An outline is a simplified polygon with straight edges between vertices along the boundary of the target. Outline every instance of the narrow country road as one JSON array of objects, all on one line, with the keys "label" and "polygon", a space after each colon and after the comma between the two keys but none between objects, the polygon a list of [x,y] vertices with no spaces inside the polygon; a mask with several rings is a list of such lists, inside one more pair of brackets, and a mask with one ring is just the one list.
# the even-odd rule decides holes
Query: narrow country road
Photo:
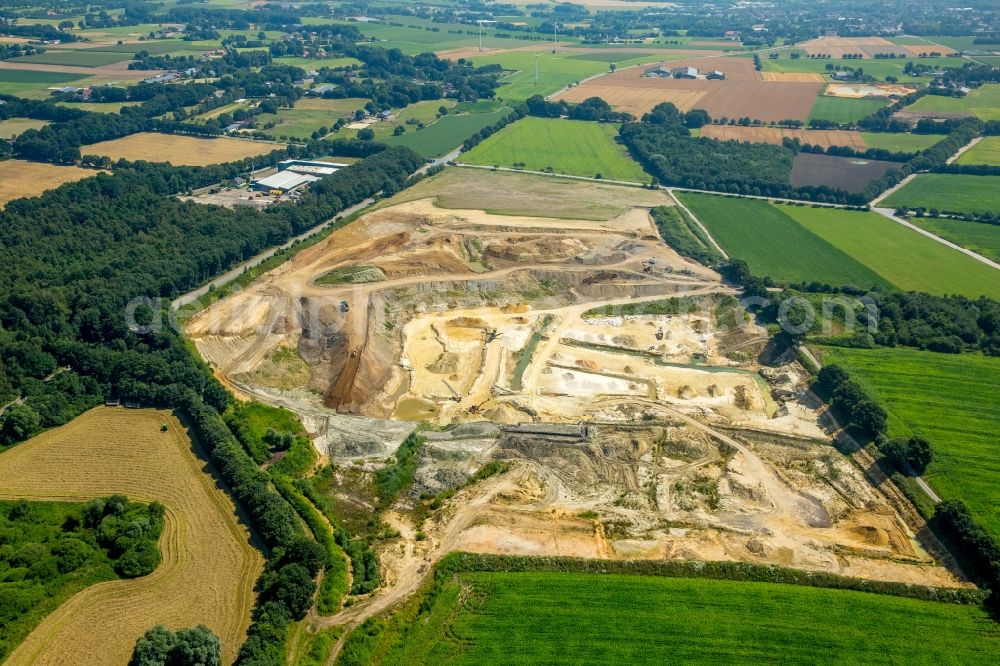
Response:
[{"label": "narrow country road", "polygon": [[894,210],[887,208],[873,208],[872,210],[897,223],[948,247],[956,250],[970,257],[995,269],[1000,270],[1000,264],[993,261],[973,251],[958,245],[934,234],[908,221],[896,216]]},{"label": "narrow country road", "polygon": [[686,212],[689,217],[694,221],[706,236],[711,243],[721,255],[727,261],[730,257],[712,235],[709,231],[687,206],[674,194],[673,188],[668,188],[667,190],[671,197],[682,210]]}]

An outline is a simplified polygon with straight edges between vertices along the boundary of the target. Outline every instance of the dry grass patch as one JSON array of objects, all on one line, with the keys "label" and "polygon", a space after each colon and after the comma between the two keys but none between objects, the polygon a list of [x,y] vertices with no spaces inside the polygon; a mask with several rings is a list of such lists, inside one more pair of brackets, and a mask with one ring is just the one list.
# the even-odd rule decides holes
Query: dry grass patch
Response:
[{"label": "dry grass patch", "polygon": [[120,665],[128,661],[136,638],[156,623],[176,628],[205,624],[221,637],[225,663],[231,663],[245,636],[254,602],[253,585],[263,569],[263,556],[250,545],[248,531],[238,522],[234,505],[205,471],[205,463],[194,455],[182,424],[168,411],[100,407],[90,411],[63,427],[48,431],[0,455],[0,498],[11,499],[79,501],[119,493],[142,502],[160,501],[166,506],[165,527],[159,543],[164,562],[151,575],[138,579],[108,581],[79,592],[45,619],[11,655],[7,666],[50,664]]},{"label": "dry grass patch", "polygon": [[71,182],[96,175],[98,171],[69,166],[62,166],[18,160],[8,160],[0,162],[0,207],[13,200],[24,197],[33,197],[68,182]]},{"label": "dry grass patch", "polygon": [[187,166],[200,166],[234,161],[271,152],[285,147],[285,144],[262,143],[224,137],[209,138],[142,132],[118,139],[101,142],[81,147],[81,154],[107,156],[113,160],[124,159],[131,161],[169,162],[174,165]]},{"label": "dry grass patch", "polygon": [[610,220],[636,207],[672,206],[673,200],[661,190],[653,190],[538,175],[462,168],[450,168],[407,189],[382,203],[382,207],[433,197],[436,206],[449,209],[480,209],[494,214],[540,216],[565,219]]}]

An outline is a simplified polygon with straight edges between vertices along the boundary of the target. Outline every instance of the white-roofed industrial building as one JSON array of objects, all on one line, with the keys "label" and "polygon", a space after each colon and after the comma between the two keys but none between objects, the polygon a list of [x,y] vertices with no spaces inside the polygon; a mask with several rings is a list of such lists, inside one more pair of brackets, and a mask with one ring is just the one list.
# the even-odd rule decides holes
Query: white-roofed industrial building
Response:
[{"label": "white-roofed industrial building", "polygon": [[285,170],[255,181],[253,183],[253,188],[260,191],[271,191],[276,190],[287,193],[305,185],[320,180],[317,176]]},{"label": "white-roofed industrial building", "polygon": [[318,161],[293,159],[279,162],[277,165],[278,171],[290,171],[319,176],[325,176],[330,175],[342,168],[349,165],[341,163]]}]

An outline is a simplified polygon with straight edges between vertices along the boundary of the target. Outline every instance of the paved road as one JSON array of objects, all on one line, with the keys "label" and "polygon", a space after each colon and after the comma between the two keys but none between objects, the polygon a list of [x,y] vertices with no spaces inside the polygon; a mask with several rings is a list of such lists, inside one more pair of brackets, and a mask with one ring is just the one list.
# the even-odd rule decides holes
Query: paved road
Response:
[{"label": "paved road", "polygon": [[698,226],[706,236],[711,243],[721,255],[727,261],[730,257],[721,246],[714,238],[709,231],[687,206],[682,203],[679,198],[675,196],[672,188],[667,188],[669,193],[679,207],[688,214],[688,215]]},{"label": "paved road", "polygon": [[884,208],[873,208],[874,211],[893,221],[935,241],[963,253],[970,257],[995,269],[1000,270],[1000,264],[993,261],[973,251],[951,242],[915,225],[908,221],[896,216],[894,209]]},{"label": "paved road", "polygon": [[[265,251],[245,261],[213,279],[208,283],[178,297],[171,302],[171,308],[176,310],[208,294],[212,287],[219,288],[236,279],[246,271],[259,265],[273,256],[279,251],[287,248],[300,241],[305,240],[324,230],[336,222],[338,218],[345,218],[358,212],[372,205],[376,201],[375,197],[370,197],[361,202],[342,211],[336,216],[287,241],[280,245]],[[429,169],[455,159],[461,151],[460,146],[449,153],[426,164],[417,170],[417,174],[424,173]]]},{"label": "paved road", "polygon": [[952,164],[963,154],[972,148],[984,138],[983,136],[975,136],[970,142],[963,146],[954,154],[946,160],[946,164]]},{"label": "paved road", "polygon": [[907,176],[894,186],[886,190],[874,198],[869,204],[873,208],[886,198],[909,183],[918,174],[912,174]]}]

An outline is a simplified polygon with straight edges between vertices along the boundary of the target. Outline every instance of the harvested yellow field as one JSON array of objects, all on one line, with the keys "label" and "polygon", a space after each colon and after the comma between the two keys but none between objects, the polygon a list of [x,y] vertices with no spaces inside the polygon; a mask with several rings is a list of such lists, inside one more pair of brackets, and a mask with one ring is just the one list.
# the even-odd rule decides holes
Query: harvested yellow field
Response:
[{"label": "harvested yellow field", "polygon": [[930,53],[939,53],[946,56],[956,53],[954,49],[937,43],[902,45],[902,48],[908,51],[911,56],[918,57]]},{"label": "harvested yellow field", "polygon": [[48,121],[25,118],[12,118],[0,121],[0,139],[5,139],[10,140],[29,129],[40,129],[48,124]]},{"label": "harvested yellow field", "polygon": [[[194,455],[190,441],[179,421],[168,411],[98,407],[63,426],[40,435],[0,455],[0,499],[14,499],[78,501],[118,493],[142,502],[160,501],[166,508],[164,531],[159,542],[163,561],[151,575],[142,578],[104,582],[81,591],[43,620],[7,660],[7,666],[34,665],[121,665],[128,661],[137,637],[157,623],[174,629],[204,624],[221,637],[225,662],[232,663],[250,625],[255,583],[263,568],[263,556],[249,544],[249,533],[238,521],[234,505],[204,470],[205,462]],[[161,432],[161,424],[167,424],[168,432]]]},{"label": "harvested yellow field", "polygon": [[767,72],[763,71],[759,73],[762,81],[779,82],[788,82],[823,83],[825,80],[822,74],[807,72]]},{"label": "harvested yellow field", "polygon": [[96,175],[98,171],[69,166],[62,166],[18,160],[5,160],[0,163],[0,207],[15,199],[38,196],[47,190],[55,188],[65,183],[75,181]]},{"label": "harvested yellow field", "polygon": [[747,127],[735,125],[707,125],[701,128],[700,136],[718,140],[733,140],[751,143],[767,143],[781,146],[783,138],[797,139],[803,143],[825,147],[834,146],[846,146],[861,151],[868,149],[860,133],[856,131],[846,130],[810,130],[769,127]]},{"label": "harvested yellow field", "polygon": [[235,161],[285,148],[284,144],[265,143],[224,137],[209,138],[144,132],[113,140],[101,142],[81,147],[81,154],[107,156],[113,160],[124,159],[131,161],[167,162],[180,166],[198,166]]}]

